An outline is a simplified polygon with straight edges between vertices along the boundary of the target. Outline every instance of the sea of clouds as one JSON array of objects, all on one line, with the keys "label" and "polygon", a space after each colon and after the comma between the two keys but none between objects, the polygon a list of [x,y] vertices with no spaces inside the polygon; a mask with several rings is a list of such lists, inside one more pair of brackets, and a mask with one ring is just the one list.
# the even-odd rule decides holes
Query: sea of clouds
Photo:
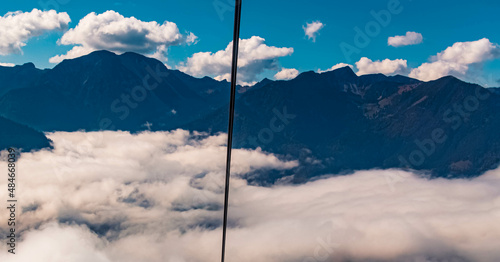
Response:
[{"label": "sea of clouds", "polygon": [[[59,132],[47,134],[54,143],[54,149],[22,154],[18,162],[17,198],[19,202],[17,231],[22,232],[15,255],[7,253],[7,246],[3,244],[0,253],[0,261],[43,262],[112,262],[145,261],[190,262],[218,261],[220,257],[223,187],[225,164],[226,134],[213,135],[178,130],[170,132],[147,132],[136,134],[125,132]],[[425,179],[415,174],[398,170],[381,170],[361,171],[345,176],[329,176],[300,185],[281,184],[270,187],[250,185],[242,177],[256,171],[293,169],[299,164],[262,151],[236,149],[233,153],[227,256],[228,261],[247,262],[382,261],[425,262],[500,261],[500,170],[494,170],[472,180]],[[0,241],[6,243],[8,211],[0,213]],[[0,180],[1,203],[6,203],[7,181],[7,177]],[[7,170],[4,151],[1,156],[0,170]]]}]

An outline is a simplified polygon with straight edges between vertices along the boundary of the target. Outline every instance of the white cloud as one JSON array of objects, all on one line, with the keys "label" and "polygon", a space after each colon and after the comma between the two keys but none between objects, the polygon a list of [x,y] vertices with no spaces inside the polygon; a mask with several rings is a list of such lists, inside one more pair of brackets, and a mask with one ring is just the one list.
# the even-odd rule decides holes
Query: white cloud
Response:
[{"label": "white cloud", "polygon": [[449,47],[431,58],[431,62],[425,63],[418,67],[412,70],[409,76],[425,81],[434,80],[444,76],[451,75],[463,78],[477,78],[479,72],[471,70],[471,67],[478,66],[480,67],[486,61],[500,58],[500,49],[498,45],[491,42],[489,39],[484,38],[476,41],[466,42],[458,42]]},{"label": "white cloud", "polygon": [[[248,39],[241,39],[239,47],[238,72],[238,83],[243,84],[251,84],[258,80],[258,75],[267,70],[278,70],[278,58],[290,55],[294,52],[293,48],[280,47],[269,46],[265,44],[265,39],[257,36],[253,36]],[[225,49],[214,53],[210,52],[202,52],[193,54],[193,56],[188,58],[186,62],[176,66],[179,70],[196,77],[209,76],[213,77],[218,80],[230,80],[230,76],[232,57],[232,42],[230,42]]]},{"label": "white cloud", "polygon": [[428,81],[437,79],[451,74],[454,75],[464,76],[468,70],[468,66],[463,64],[456,63],[445,61],[438,61],[433,62],[429,63],[424,63],[417,68],[413,69],[408,76],[424,81]]},{"label": "white cloud", "polygon": [[289,80],[293,79],[299,75],[299,71],[298,70],[293,68],[289,69],[285,68],[282,68],[282,70],[274,75],[274,78],[277,80]]},{"label": "white cloud", "polygon": [[335,70],[340,68],[347,67],[347,66],[351,68],[352,70],[353,68],[353,66],[349,64],[343,63],[339,63],[335,65],[328,69],[324,70],[318,69],[317,72],[319,73],[323,73]]},{"label": "white cloud", "polygon": [[482,61],[498,58],[500,54],[499,46],[490,42],[489,39],[484,38],[479,40],[470,42],[458,42],[449,47],[445,50],[437,54],[437,60],[447,61],[452,62],[463,64],[470,64],[484,62]]},{"label": "white cloud", "polygon": [[[0,251],[0,260],[10,262],[151,261],[210,261],[219,259],[225,159],[225,134],[210,136],[178,130],[171,132],[142,133],[134,135],[126,132],[58,133],[48,134],[54,142],[55,150],[22,154],[17,164],[21,167],[18,179],[21,223],[16,228],[23,237],[18,239],[20,250],[16,256]],[[306,261],[469,261],[488,262],[500,260],[498,247],[500,210],[500,170],[495,170],[475,179],[425,179],[413,174],[396,170],[361,171],[347,176],[330,177],[300,185],[252,186],[240,177],[257,170],[293,168],[298,163],[281,161],[273,155],[257,150],[236,149],[234,156],[230,208],[227,256],[231,260],[243,262]],[[0,227],[0,240],[4,244],[7,228],[4,223]],[[6,221],[9,213],[0,211],[0,221]],[[7,188],[6,181],[0,180],[0,188]],[[8,168],[4,159],[0,164],[2,170]]]},{"label": "white cloud", "polygon": [[[30,252],[17,251],[16,255],[6,254],[2,261],[17,261],[28,262],[26,261],[63,262],[67,261],[76,262],[85,262],[89,261],[102,262],[112,262],[107,258],[105,253],[101,249],[106,244],[105,240],[101,239],[95,234],[89,231],[87,227],[74,225],[61,225],[54,222],[42,225],[38,230],[33,230],[26,233],[26,241],[23,241],[23,246],[30,247]],[[8,252],[2,252],[3,255]]]},{"label": "white cloud", "polygon": [[19,11],[15,12],[9,12],[3,16],[0,17],[0,55],[17,54],[22,53],[22,49],[28,40],[34,37],[40,36],[46,33],[54,31],[62,31],[68,28],[68,24],[71,20],[68,14],[64,12],[58,13],[54,10],[46,11],[41,11],[37,9],[34,9],[30,12],[24,12]]},{"label": "white cloud", "polygon": [[16,64],[10,63],[1,63],[0,61],[0,66],[9,67],[14,67],[15,65]]},{"label": "white cloud", "polygon": [[134,17],[126,17],[114,11],[107,11],[101,14],[97,14],[93,12],[81,19],[76,27],[71,29],[62,36],[58,43],[62,45],[75,45],[67,54],[52,57],[49,61],[52,63],[58,63],[65,59],[69,59],[81,56],[97,50],[107,50],[118,53],[130,51],[139,53],[157,58],[163,61],[167,61],[166,54],[168,47],[183,44],[191,44],[195,42],[197,38],[193,33],[182,34],[175,23],[167,21],[161,24],[154,21],[150,22],[146,22],[139,20]]},{"label": "white cloud", "polygon": [[325,25],[319,21],[317,21],[310,23],[306,23],[306,26],[303,26],[304,32],[308,39],[312,39],[314,43],[316,40],[317,35],[319,35],[319,30],[323,28]]},{"label": "white cloud", "polygon": [[[186,196],[199,193],[209,204],[214,203],[217,192],[221,192],[224,180],[226,144],[227,136],[224,134],[211,136],[180,130],[170,132],[142,133],[134,135],[127,132],[97,132],[87,133],[79,132],[71,133],[61,132],[47,134],[54,142],[54,150],[23,154],[18,164],[24,167],[23,186],[26,190],[22,200],[27,205],[37,205],[36,212],[23,214],[23,223],[17,229],[24,230],[40,222],[69,219],[86,221],[90,223],[111,223],[121,216],[128,217],[130,224],[138,223],[143,211],[140,205],[144,199],[157,207],[150,210],[151,219],[156,220],[154,213],[161,212],[174,221],[183,214],[172,211],[173,206],[196,205]],[[298,165],[295,161],[281,162],[276,156],[257,150],[235,149],[233,155],[232,174],[236,177],[261,169],[289,169]],[[6,218],[7,213],[1,211],[0,218]],[[193,216],[193,220],[183,222],[195,223],[198,218]],[[1,161],[0,167],[4,167],[5,162]],[[0,233],[4,228],[0,224]]]},{"label": "white cloud", "polygon": [[422,34],[415,32],[408,31],[406,34],[407,35],[390,37],[388,39],[388,45],[396,47],[412,45],[414,45],[422,43],[423,39]]},{"label": "white cloud", "polygon": [[370,58],[362,57],[359,61],[355,63],[358,70],[357,74],[360,75],[380,73],[387,75],[402,74],[407,73],[407,61],[402,59],[398,59],[392,60],[387,59],[380,61],[378,60],[373,62]]}]

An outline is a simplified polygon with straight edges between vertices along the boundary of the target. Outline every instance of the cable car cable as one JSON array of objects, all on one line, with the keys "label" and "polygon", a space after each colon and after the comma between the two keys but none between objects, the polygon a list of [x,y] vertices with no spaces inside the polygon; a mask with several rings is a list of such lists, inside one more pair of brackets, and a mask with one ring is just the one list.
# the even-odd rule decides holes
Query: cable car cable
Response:
[{"label": "cable car cable", "polygon": [[231,156],[232,150],[233,132],[234,118],[235,98],[236,90],[237,68],[238,55],[239,43],[240,25],[241,13],[241,6],[242,0],[235,0],[235,17],[234,21],[233,44],[232,62],[231,75],[231,92],[229,110],[228,136],[227,149],[226,169],[225,180],[225,187],[224,210],[223,226],[222,249],[221,262],[225,262],[226,235],[227,231],[228,210],[229,192],[230,178]]}]

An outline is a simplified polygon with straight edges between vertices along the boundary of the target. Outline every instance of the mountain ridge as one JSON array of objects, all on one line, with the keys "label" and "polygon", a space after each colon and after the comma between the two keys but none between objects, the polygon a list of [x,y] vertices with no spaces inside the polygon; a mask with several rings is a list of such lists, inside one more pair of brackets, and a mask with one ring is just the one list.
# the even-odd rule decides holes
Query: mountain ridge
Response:
[{"label": "mountain ridge", "polygon": [[[284,158],[299,159],[302,166],[292,171],[295,182],[303,182],[317,175],[350,172],[354,170],[377,168],[408,168],[422,171],[436,177],[473,177],[497,166],[500,161],[500,138],[497,131],[500,126],[500,120],[496,114],[500,108],[500,95],[493,89],[487,89],[449,76],[426,82],[399,75],[391,76],[376,74],[357,76],[349,66],[332,71],[320,73],[308,71],[289,81],[262,80],[252,87],[239,87],[236,104],[235,148],[261,148]],[[97,51],[86,56],[64,61],[50,70],[38,70],[29,65],[9,69],[12,74],[23,71],[33,74],[32,79],[16,87],[12,83],[0,89],[0,115],[42,131],[111,130],[125,130],[133,132],[148,130],[172,130],[178,128],[214,133],[227,131],[229,83],[207,77],[195,78],[177,70],[169,70],[158,60],[133,53],[116,54],[106,51]],[[276,180],[292,174],[284,172],[273,174],[255,174],[255,180],[272,183]],[[0,80],[4,70],[0,68]]]},{"label": "mountain ridge", "polygon": [[[227,98],[223,91],[229,88],[229,83],[213,80],[192,78],[179,71],[169,70],[158,60],[131,53],[119,55],[106,51],[96,51],[86,56],[65,60],[50,70],[44,71],[37,83],[14,90],[7,90],[0,100],[0,114],[15,121],[33,126],[42,131],[74,131],[82,129],[89,131],[94,131],[103,129],[139,131],[144,130],[143,124],[152,123],[157,130],[168,129],[175,125],[201,117],[212,104],[220,103]],[[102,125],[100,119],[104,119],[112,125]],[[25,107],[17,105],[27,104],[22,101],[31,101]],[[204,85],[200,88],[199,81],[203,81]],[[166,123],[172,123],[168,126],[161,126]]]},{"label": "mountain ridge", "polygon": [[35,130],[27,126],[17,123],[5,118],[0,116],[0,137],[3,139],[0,139],[0,151],[5,150],[10,148],[14,148],[24,152],[28,152],[33,150],[37,150],[45,148],[51,148],[51,141],[41,132]]}]

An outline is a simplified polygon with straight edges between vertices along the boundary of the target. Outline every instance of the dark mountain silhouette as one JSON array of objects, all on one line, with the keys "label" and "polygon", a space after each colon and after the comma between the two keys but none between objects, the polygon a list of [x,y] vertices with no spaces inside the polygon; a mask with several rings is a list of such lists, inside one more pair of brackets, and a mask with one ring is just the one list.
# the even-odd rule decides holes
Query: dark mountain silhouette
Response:
[{"label": "dark mountain silhouette", "polygon": [[0,82],[1,86],[0,91],[0,97],[6,93],[11,90],[15,89],[19,89],[33,86],[38,82],[40,78],[43,73],[43,70],[37,69],[33,63],[28,63],[21,66],[8,67],[4,67],[0,66]]},{"label": "dark mountain silhouette", "polygon": [[44,134],[26,126],[19,124],[4,118],[0,116],[0,151],[10,148],[15,148],[27,152],[32,150],[46,148],[50,147],[50,140],[46,138]]},{"label": "dark mountain silhouette", "polygon": [[[498,115],[500,104],[500,96],[477,85],[469,84],[452,77],[445,77],[435,81],[424,82],[401,76],[367,75],[359,77],[348,67],[321,74],[305,72],[292,81],[277,81],[255,90],[250,90],[239,98],[236,104],[235,147],[260,147],[268,151],[300,158],[302,170],[296,171],[295,182],[301,182],[313,176],[327,172],[339,173],[362,169],[383,168],[407,168],[426,171],[431,176],[474,177],[489,169],[496,167],[500,160],[500,133],[496,131],[500,128],[500,119]],[[225,131],[227,108],[222,108],[209,116],[185,127],[192,129],[206,129],[214,131]],[[267,179],[271,182],[284,174],[271,174]],[[285,113],[290,115],[286,122],[281,119]]]},{"label": "dark mountain silhouette", "polygon": [[0,114],[12,120],[32,126],[40,130],[47,131],[105,130],[125,130],[138,131],[146,129],[148,125],[154,129],[167,130],[179,125],[195,120],[214,110],[216,106],[225,103],[229,86],[228,82],[221,82],[208,78],[196,79],[176,70],[168,70],[162,62],[133,53],[119,55],[106,51],[98,51],[76,59],[65,60],[52,69],[43,71],[42,75],[37,75],[37,81],[28,85],[21,85],[17,88],[8,88],[0,99]]},{"label": "dark mountain silhouette", "polygon": [[[11,147],[28,151],[49,147],[50,147],[50,141],[45,137],[43,133],[37,131],[24,125],[14,122],[3,117],[0,117],[0,151]],[[33,86],[39,81],[40,77],[43,73],[43,70],[37,69],[31,62],[20,66],[5,67],[0,66],[0,97],[12,90]]]},{"label": "dark mountain silhouette", "polygon": [[[432,176],[473,177],[497,166],[500,161],[500,120],[499,116],[500,96],[496,89],[486,89],[448,76],[428,83],[403,76],[387,76],[380,74],[358,76],[348,67],[324,73],[306,72],[289,81],[273,81],[265,79],[252,87],[240,87],[236,104],[235,147],[256,148],[279,154],[285,158],[300,160],[301,166],[291,172],[256,174],[248,179],[263,182],[272,182],[290,174],[295,174],[293,182],[302,182],[314,176],[329,173],[344,173],[361,169],[384,168],[408,168],[422,171]],[[229,83],[208,78],[195,78],[175,70],[169,70],[159,61],[133,53],[118,55],[105,51],[98,51],[83,57],[64,61],[51,70],[38,70],[30,65],[12,68],[10,73],[0,69],[1,81],[12,81],[0,89],[0,115],[43,131],[108,130],[127,130],[135,132],[150,128],[154,130],[168,130],[179,128],[215,133],[227,131]],[[17,79],[8,77],[15,72],[20,75]]]}]

